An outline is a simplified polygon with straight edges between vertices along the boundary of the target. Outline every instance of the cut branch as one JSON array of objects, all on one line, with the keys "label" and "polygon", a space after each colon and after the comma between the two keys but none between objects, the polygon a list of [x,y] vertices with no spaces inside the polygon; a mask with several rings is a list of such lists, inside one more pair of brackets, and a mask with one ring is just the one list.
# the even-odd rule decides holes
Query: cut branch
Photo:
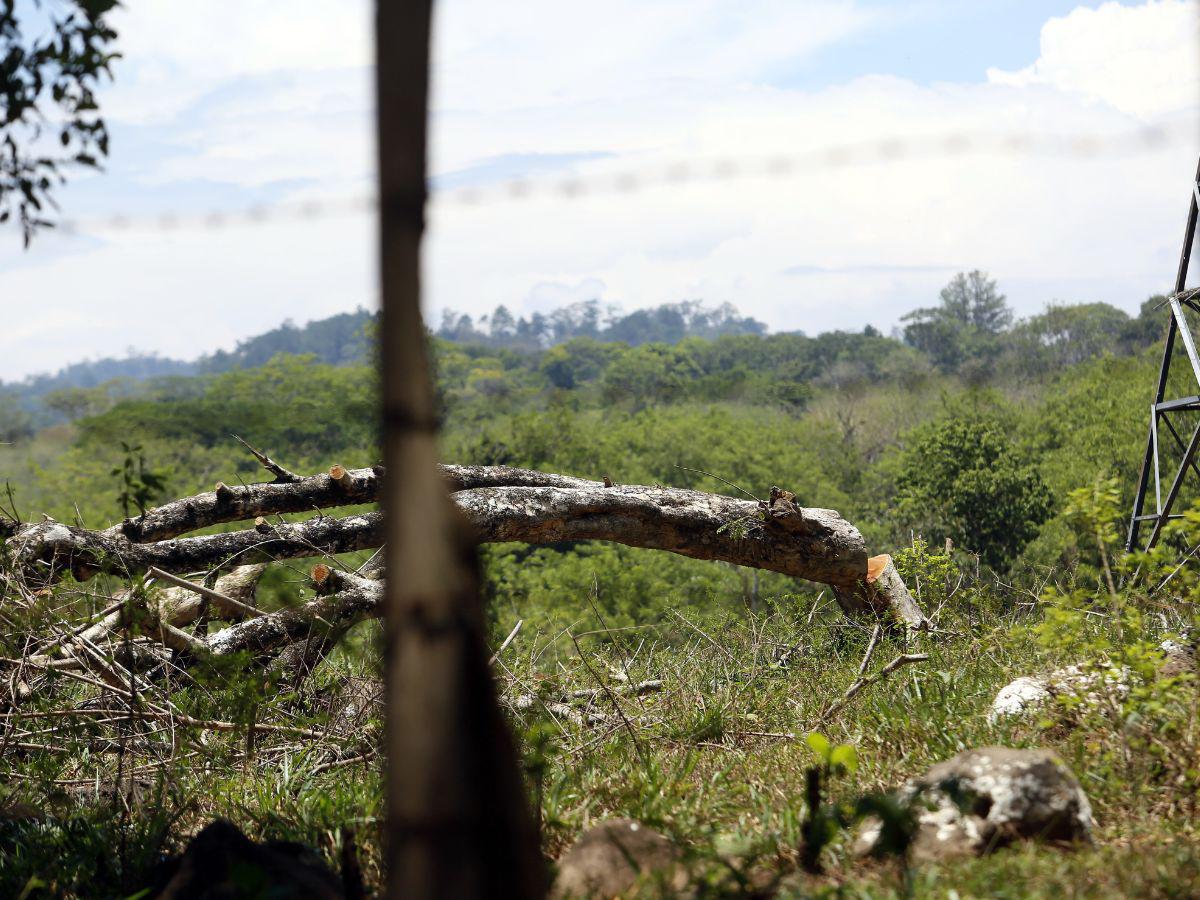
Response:
[{"label": "cut branch", "polygon": [[[253,601],[256,586],[265,568],[262,564],[238,567],[218,578],[215,587],[207,596],[198,594],[196,585],[184,581],[185,588],[176,584],[135,597],[127,590],[117,595],[116,602],[103,610],[96,621],[87,623],[53,639],[25,659],[1,661],[18,671],[24,664],[40,669],[90,668],[79,657],[89,646],[114,648],[114,637],[139,613],[145,615],[145,633],[168,648],[188,653],[193,659],[210,655],[207,643],[182,629],[196,622],[209,606],[219,617],[237,621],[247,609],[261,616],[247,601]],[[9,699],[25,701],[36,692],[34,686],[27,685],[20,691],[8,690]]]},{"label": "cut branch", "polygon": [[[797,507],[783,492],[773,492],[770,504],[686,489],[623,485],[505,467],[441,466],[442,474],[454,490],[450,497],[483,542],[513,541],[538,544],[585,540],[603,540],[773,571],[830,585],[842,609],[849,614],[891,618],[914,628],[926,623],[887,554],[869,558],[862,534],[833,510]],[[132,575],[154,567],[168,573],[210,570],[226,564],[324,555],[381,547],[383,540],[382,518],[378,511],[338,518],[321,515],[300,523],[271,523],[266,516],[371,502],[377,496],[384,472],[377,468],[347,470],[335,465],[334,472],[286,482],[225,489],[168,503],[135,520],[137,539],[127,536],[130,527],[91,531],[50,521],[13,527],[10,545],[27,574],[47,580],[68,571],[83,579],[100,570]],[[177,537],[187,531],[251,517],[256,517],[255,528],[197,537]]]},{"label": "cut branch", "polygon": [[206,599],[215,603],[221,611],[234,618],[239,614],[250,617],[256,617],[262,614],[261,611],[232,597],[210,588],[195,584],[170,573],[152,567],[148,569],[148,574],[155,578],[166,582],[174,586],[197,594]]},{"label": "cut branch", "polygon": [[382,516],[378,511],[344,518],[320,517],[297,523],[262,523],[254,529],[138,544],[108,531],[100,532],[65,525],[50,520],[20,529],[10,541],[16,559],[31,577],[50,580],[70,571],[77,579],[85,579],[101,571],[125,575],[142,574],[152,567],[171,573],[210,570],[233,561],[243,563],[340,553],[380,547],[383,539]]},{"label": "cut branch", "polygon": [[[382,467],[350,469],[335,464],[328,473],[305,477],[293,476],[288,480],[234,487],[218,482],[214,490],[168,503],[107,529],[102,533],[114,537],[125,537],[136,543],[157,542],[215,525],[293,513],[303,513],[345,506],[377,502],[384,472]],[[502,466],[475,466],[441,465],[440,470],[451,491],[488,487],[543,487],[586,488],[601,485],[585,479]]]},{"label": "cut branch", "polygon": [[369,468],[347,470],[337,466],[341,471],[338,480],[326,473],[285,482],[258,483],[236,488],[218,482],[216,490],[181,499],[147,511],[143,516],[127,520],[102,532],[109,537],[124,537],[139,544],[161,541],[214,525],[292,513],[304,513],[350,505],[373,503],[377,501],[380,477],[376,470]]},{"label": "cut branch", "polygon": [[339,635],[359,621],[380,614],[385,585],[379,581],[341,573],[338,579],[339,589],[337,593],[319,597],[296,607],[286,608],[230,626],[210,636],[206,643],[209,654],[219,656],[242,652],[270,656],[289,645],[306,640],[322,641],[325,632]]}]

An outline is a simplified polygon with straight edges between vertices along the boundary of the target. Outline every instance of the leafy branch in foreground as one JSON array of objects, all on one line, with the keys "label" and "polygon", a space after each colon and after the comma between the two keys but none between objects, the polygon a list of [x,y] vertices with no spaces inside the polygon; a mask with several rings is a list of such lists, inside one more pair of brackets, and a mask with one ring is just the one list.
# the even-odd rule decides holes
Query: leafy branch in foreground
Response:
[{"label": "leafy branch in foreground", "polygon": [[809,874],[820,874],[824,871],[821,856],[825,848],[833,842],[839,831],[848,830],[868,818],[878,821],[879,837],[873,847],[873,854],[880,857],[893,856],[905,861],[907,874],[908,854],[917,830],[915,806],[887,794],[867,793],[848,803],[824,803],[822,791],[834,776],[853,775],[858,771],[858,755],[852,744],[835,745],[819,731],[807,734],[806,742],[819,764],[806,769],[806,815],[801,830],[800,865]]},{"label": "leafy branch in foreground", "polygon": [[0,217],[1,224],[16,214],[26,247],[39,227],[53,227],[44,207],[53,204],[52,187],[66,183],[63,169],[69,166],[96,168],[109,149],[109,136],[94,93],[102,75],[112,76],[111,62],[120,56],[109,49],[118,36],[105,19],[118,5],[117,0],[70,0],[65,16],[50,15],[50,35],[28,40],[30,19],[40,19],[27,7],[18,16],[16,0],[0,0]]}]

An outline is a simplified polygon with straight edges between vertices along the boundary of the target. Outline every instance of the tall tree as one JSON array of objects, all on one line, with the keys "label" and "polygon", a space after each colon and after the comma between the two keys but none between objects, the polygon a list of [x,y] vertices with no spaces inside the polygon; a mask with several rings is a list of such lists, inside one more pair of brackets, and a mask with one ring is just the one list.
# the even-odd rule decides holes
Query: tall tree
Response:
[{"label": "tall tree", "polygon": [[903,317],[905,342],[928,355],[931,360],[944,371],[956,371],[968,361],[988,364],[999,351],[998,336],[1012,324],[1012,313],[1004,296],[998,292],[996,282],[981,271],[975,270],[969,273],[958,273],[940,292],[941,305],[914,310]]},{"label": "tall tree", "polygon": [[65,170],[73,166],[96,168],[109,149],[108,132],[94,94],[102,75],[111,76],[110,63],[119,55],[110,50],[117,36],[105,18],[118,4],[117,0],[73,0],[55,5],[62,13],[50,13],[48,35],[29,38],[31,20],[36,23],[39,36],[44,24],[39,11],[29,3],[19,4],[14,0],[0,0],[0,223],[7,222],[15,212],[26,247],[38,228],[52,226],[46,206],[54,206],[52,188],[65,182]]},{"label": "tall tree", "polygon": [[973,327],[985,333],[995,335],[1007,329],[1012,324],[1012,313],[1007,305],[1005,295],[998,293],[996,282],[978,269],[966,274],[959,272],[940,292],[942,308],[948,316],[962,323]]},{"label": "tall tree", "polygon": [[388,847],[389,897],[415,898],[536,897],[545,892],[540,855],[517,764],[515,748],[499,709],[486,655],[473,545],[452,508],[437,469],[436,418],[420,304],[419,266],[426,197],[426,134],[431,0],[376,2],[376,56],[382,319],[380,328],[386,479],[383,496],[387,538],[386,656],[388,784]]},{"label": "tall tree", "polygon": [[502,339],[510,337],[516,333],[516,321],[507,307],[502,304],[497,306],[491,317],[490,333],[492,337]]},{"label": "tall tree", "polygon": [[32,436],[34,432],[32,418],[28,412],[21,407],[17,397],[10,394],[0,394],[0,444],[12,443]]}]

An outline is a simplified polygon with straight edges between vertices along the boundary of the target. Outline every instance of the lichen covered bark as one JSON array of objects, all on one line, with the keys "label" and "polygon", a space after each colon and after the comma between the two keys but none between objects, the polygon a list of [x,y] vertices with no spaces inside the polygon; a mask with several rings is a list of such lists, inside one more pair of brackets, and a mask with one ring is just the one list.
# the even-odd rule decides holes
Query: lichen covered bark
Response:
[{"label": "lichen covered bark", "polygon": [[[772,571],[829,585],[846,614],[888,617],[913,627],[925,621],[888,556],[870,557],[861,533],[834,510],[796,507],[787,492],[775,490],[767,503],[678,488],[614,484],[509,467],[440,466],[453,502],[482,542],[510,541],[539,544],[581,540],[603,540]],[[172,573],[208,571],[261,560],[307,557],[380,547],[385,540],[379,511],[339,517],[322,514],[298,524],[272,521],[264,517],[367,503],[377,498],[386,475],[379,467],[344,471],[336,467],[338,479],[326,474],[282,482],[224,489],[178,500],[147,512],[145,516],[99,532],[50,521],[6,528],[14,558],[34,580],[48,581],[68,571],[82,579],[101,570],[135,575],[153,566]],[[212,535],[181,537],[176,533],[239,520],[252,514],[259,517],[254,528]],[[171,535],[159,540],[146,540],[151,535]]]}]

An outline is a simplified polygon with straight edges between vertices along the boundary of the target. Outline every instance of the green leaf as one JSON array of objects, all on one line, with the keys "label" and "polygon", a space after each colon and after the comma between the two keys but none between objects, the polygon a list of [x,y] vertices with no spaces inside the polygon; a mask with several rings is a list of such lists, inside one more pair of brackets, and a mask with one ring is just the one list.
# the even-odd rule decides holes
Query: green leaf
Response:
[{"label": "green leaf", "polygon": [[835,746],[830,754],[829,761],[832,766],[839,766],[848,772],[853,773],[857,771],[858,765],[857,752],[853,746],[846,744]]},{"label": "green leaf", "polygon": [[806,738],[806,743],[818,758],[825,763],[829,763],[831,745],[828,739],[818,732],[810,732]]}]

